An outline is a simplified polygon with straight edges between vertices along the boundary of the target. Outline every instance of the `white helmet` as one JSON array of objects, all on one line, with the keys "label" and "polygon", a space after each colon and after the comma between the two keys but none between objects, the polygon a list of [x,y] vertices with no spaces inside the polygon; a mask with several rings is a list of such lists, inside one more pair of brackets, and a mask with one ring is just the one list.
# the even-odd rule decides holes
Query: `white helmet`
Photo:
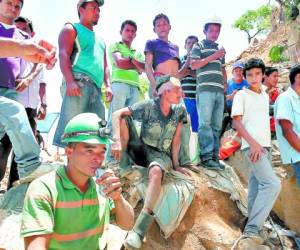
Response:
[{"label": "white helmet", "polygon": [[221,27],[222,23],[222,22],[221,18],[220,18],[216,16],[212,16],[214,17],[209,18],[206,20],[205,20],[203,28],[205,29],[205,26],[208,24],[219,24]]}]

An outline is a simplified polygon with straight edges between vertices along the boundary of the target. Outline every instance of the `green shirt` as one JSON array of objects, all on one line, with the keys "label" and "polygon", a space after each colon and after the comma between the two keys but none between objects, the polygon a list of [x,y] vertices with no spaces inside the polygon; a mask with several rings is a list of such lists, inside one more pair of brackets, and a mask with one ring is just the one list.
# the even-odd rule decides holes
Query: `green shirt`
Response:
[{"label": "green shirt", "polygon": [[79,23],[76,23],[72,25],[76,30],[77,34],[74,45],[72,55],[71,54],[72,71],[75,73],[83,73],[90,77],[93,80],[97,87],[101,88],[101,86],[104,80],[104,64],[105,46],[104,42],[101,38],[97,37],[95,33],[91,30]]},{"label": "green shirt", "polygon": [[84,194],[69,180],[66,174],[64,166],[58,169],[37,179],[30,184],[24,202],[23,214],[21,230],[21,237],[27,237],[35,235],[52,234],[50,240],[49,249],[53,250],[74,249],[78,250],[97,249],[103,249],[106,244],[106,231],[108,227],[110,219],[110,213],[114,206],[113,201],[103,197],[97,192],[96,185],[91,177],[88,189]]},{"label": "green shirt", "polygon": [[[201,91],[224,92],[224,80],[222,72],[222,67],[225,62],[225,58],[220,58],[210,62],[206,65],[196,70],[197,76],[197,92]],[[200,42],[195,44],[192,49],[190,58],[194,59],[203,59],[215,53],[219,49],[218,44],[205,39]]]},{"label": "green shirt", "polygon": [[125,43],[121,42],[118,42],[110,46],[110,48],[109,53],[112,64],[112,68],[111,83],[115,83],[119,82],[124,83],[138,87],[139,85],[139,74],[137,70],[135,69],[122,69],[118,68],[113,57],[113,53],[118,52],[120,53],[122,57],[126,58],[131,57],[140,62],[144,62],[144,59],[141,53],[138,53],[135,49],[131,48],[128,47]]}]

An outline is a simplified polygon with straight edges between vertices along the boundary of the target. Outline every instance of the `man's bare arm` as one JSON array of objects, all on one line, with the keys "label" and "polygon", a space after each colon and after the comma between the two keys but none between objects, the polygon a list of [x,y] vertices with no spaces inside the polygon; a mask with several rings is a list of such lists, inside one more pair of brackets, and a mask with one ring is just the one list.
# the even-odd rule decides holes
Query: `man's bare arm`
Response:
[{"label": "man's bare arm", "polygon": [[6,38],[0,38],[0,58],[11,57],[20,57],[27,61],[35,63],[43,63],[47,65],[47,69],[51,69],[55,66],[56,60],[55,56],[56,54],[56,50],[54,46],[44,40],[40,40],[39,43],[29,39],[27,40],[18,40]]},{"label": "man's bare arm", "polygon": [[115,205],[115,209],[116,221],[117,225],[123,229],[128,231],[132,229],[134,224],[134,211],[132,207],[125,199],[121,194],[120,199],[116,200],[114,200]]},{"label": "man's bare arm", "polygon": [[66,82],[67,89],[66,90],[66,94],[69,96],[80,96],[81,94],[79,86],[77,84],[74,79],[72,71],[71,62],[70,58],[73,50],[74,44],[76,37],[77,34],[74,28],[71,24],[66,24],[62,30],[59,35],[58,41],[59,45],[59,52],[60,68]]},{"label": "man's bare arm", "polygon": [[121,144],[121,137],[120,133],[121,123],[121,118],[124,116],[130,116],[131,114],[130,108],[126,107],[124,108],[123,108],[114,112],[112,116],[112,124],[113,137],[115,141],[112,143],[111,150],[111,154],[116,158],[114,159],[120,160],[121,156],[122,145]]},{"label": "man's bare arm", "polygon": [[181,143],[181,132],[183,125],[181,121],[177,126],[173,137],[171,149],[172,160],[173,166],[174,168],[179,167],[179,154]]},{"label": "man's bare arm", "polygon": [[279,119],[279,124],[281,127],[283,135],[291,146],[292,147],[298,152],[300,153],[300,139],[298,135],[297,135],[293,129],[293,125],[289,120],[281,119],[280,121]]},{"label": "man's bare arm", "polygon": [[109,102],[111,102],[113,97],[113,95],[110,82],[110,73],[107,61],[107,59],[106,50],[104,53],[104,82],[106,89],[106,100]]},{"label": "man's bare arm", "polygon": [[46,250],[48,249],[49,241],[50,243],[51,234],[46,234],[44,235],[37,235],[26,237],[24,238],[25,248],[27,250]]},{"label": "man's bare arm", "polygon": [[205,58],[201,59],[192,59],[191,62],[191,68],[194,70],[201,68],[205,66],[212,61],[217,59],[222,58],[225,56],[225,50],[223,49],[219,50],[218,50],[213,54]]},{"label": "man's bare arm", "polygon": [[131,61],[129,57],[122,57],[121,53],[117,51],[112,53],[113,57],[114,60],[118,68],[126,70],[129,69],[136,69],[136,68]]},{"label": "man's bare arm", "polygon": [[224,83],[224,91],[226,94],[227,90],[227,73],[225,67],[222,67],[222,72]]},{"label": "man's bare arm", "polygon": [[153,59],[153,54],[149,53],[146,53],[145,64],[145,70],[148,78],[150,82],[151,88],[153,91],[154,93],[155,91],[156,85],[156,81],[154,76],[154,72],[152,67]]}]

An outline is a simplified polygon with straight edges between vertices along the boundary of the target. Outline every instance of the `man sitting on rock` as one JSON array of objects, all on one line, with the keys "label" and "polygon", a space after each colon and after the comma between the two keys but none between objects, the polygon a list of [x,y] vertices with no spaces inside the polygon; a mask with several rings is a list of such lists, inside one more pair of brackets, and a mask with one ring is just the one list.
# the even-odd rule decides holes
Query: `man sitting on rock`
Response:
[{"label": "man sitting on rock", "polygon": [[[141,248],[143,238],[154,218],[153,210],[159,197],[161,190],[161,186],[164,175],[172,169],[187,174],[186,170],[180,167],[178,159],[180,144],[180,135],[183,124],[186,122],[187,116],[186,111],[182,105],[172,105],[177,104],[181,101],[182,94],[180,81],[176,78],[172,77],[162,77],[156,88],[159,98],[137,103],[129,107],[116,111],[113,115],[113,133],[115,141],[112,145],[112,154],[117,159],[121,159],[120,164],[121,171],[126,171],[130,172],[131,162],[138,165],[148,168],[148,183],[143,210],[138,217],[133,230],[129,234],[125,242],[125,246],[129,249],[137,249]],[[138,135],[132,120],[141,121],[141,136]]]}]

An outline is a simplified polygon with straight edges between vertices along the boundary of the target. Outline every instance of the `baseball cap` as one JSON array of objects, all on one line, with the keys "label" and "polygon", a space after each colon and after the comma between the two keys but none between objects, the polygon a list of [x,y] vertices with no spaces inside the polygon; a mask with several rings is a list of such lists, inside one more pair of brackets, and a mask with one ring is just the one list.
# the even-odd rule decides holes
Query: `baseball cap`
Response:
[{"label": "baseball cap", "polygon": [[243,63],[238,61],[239,62],[235,62],[233,65],[232,69],[239,68],[244,69],[244,64]]},{"label": "baseball cap", "polygon": [[82,5],[83,3],[90,2],[95,2],[99,4],[99,6],[102,6],[104,4],[104,0],[79,0],[77,5],[77,9],[79,9]]}]

